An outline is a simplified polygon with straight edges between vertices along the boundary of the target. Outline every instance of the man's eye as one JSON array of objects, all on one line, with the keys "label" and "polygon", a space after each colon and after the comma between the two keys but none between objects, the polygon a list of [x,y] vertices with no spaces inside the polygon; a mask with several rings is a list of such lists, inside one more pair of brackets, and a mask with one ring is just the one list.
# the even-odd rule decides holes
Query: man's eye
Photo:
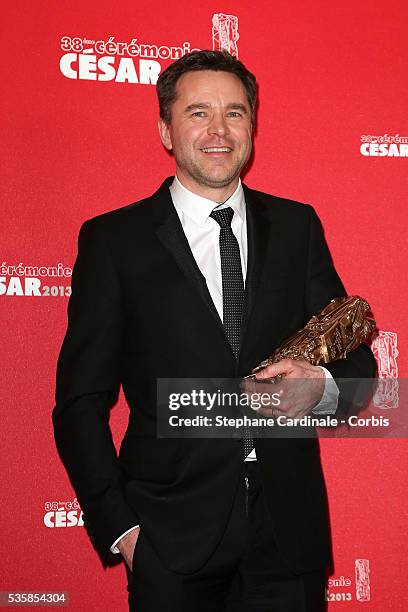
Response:
[{"label": "man's eye", "polygon": [[229,115],[227,116],[232,117],[234,118],[241,117],[241,113],[240,113],[236,111],[232,111],[227,114]]},{"label": "man's eye", "polygon": [[205,117],[205,112],[203,111],[195,111],[197,112],[193,112],[192,115],[194,117]]}]

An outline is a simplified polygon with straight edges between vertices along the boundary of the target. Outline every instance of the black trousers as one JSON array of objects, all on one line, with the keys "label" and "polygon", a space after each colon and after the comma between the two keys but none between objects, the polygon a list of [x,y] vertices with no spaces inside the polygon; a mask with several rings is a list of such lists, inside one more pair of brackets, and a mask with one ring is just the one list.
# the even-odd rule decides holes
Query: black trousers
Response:
[{"label": "black trousers", "polygon": [[228,525],[221,541],[210,559],[197,573],[185,575],[177,574],[164,567],[141,530],[134,553],[132,572],[128,571],[129,610],[134,612],[323,612],[327,609],[324,600],[325,570],[299,575],[293,574],[284,563],[275,545],[270,516],[265,499],[258,469],[257,462],[245,462],[242,485],[238,490]]}]

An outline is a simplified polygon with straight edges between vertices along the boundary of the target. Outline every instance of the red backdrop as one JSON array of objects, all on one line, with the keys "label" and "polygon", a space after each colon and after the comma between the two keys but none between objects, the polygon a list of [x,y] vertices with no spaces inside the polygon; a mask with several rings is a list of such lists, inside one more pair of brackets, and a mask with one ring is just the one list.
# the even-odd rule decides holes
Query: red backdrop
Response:
[{"label": "red backdrop", "polygon": [[[381,336],[379,364],[384,376],[407,375],[407,362],[406,209],[408,167],[407,82],[408,49],[406,35],[407,3],[395,0],[330,3],[320,0],[209,1],[196,5],[186,0],[170,3],[93,0],[60,0],[56,3],[24,1],[2,4],[2,191],[0,274],[0,303],[2,327],[2,544],[0,590],[69,591],[71,610],[126,611],[125,568],[103,569],[85,533],[70,484],[54,447],[51,422],[55,365],[66,324],[66,309],[78,230],[84,219],[149,195],[173,169],[172,159],[163,151],[156,129],[157,111],[154,82],[157,71],[167,66],[172,55],[194,48],[216,48],[226,32],[234,51],[234,28],[224,31],[222,19],[213,25],[213,15],[223,13],[236,17],[238,55],[258,77],[261,90],[254,162],[244,178],[254,188],[313,204],[323,221],[335,264],[349,292],[364,295],[372,306],[380,329],[393,334]],[[406,481],[407,453],[405,440],[323,440],[322,453],[330,499],[336,568],[329,590],[329,610],[408,610],[405,582],[408,558]],[[110,418],[116,441],[120,440],[127,418],[127,408],[121,400]]]}]

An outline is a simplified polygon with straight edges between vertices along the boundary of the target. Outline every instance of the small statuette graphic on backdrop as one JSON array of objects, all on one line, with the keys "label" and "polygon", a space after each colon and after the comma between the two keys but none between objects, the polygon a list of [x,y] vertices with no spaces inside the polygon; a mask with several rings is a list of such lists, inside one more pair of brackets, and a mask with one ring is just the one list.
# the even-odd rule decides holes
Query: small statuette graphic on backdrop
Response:
[{"label": "small statuette graphic on backdrop", "polygon": [[365,602],[370,601],[370,567],[368,559],[356,559],[355,562],[356,594],[356,600],[360,602]]},{"label": "small statuette graphic on backdrop", "polygon": [[374,406],[383,409],[399,408],[399,392],[398,369],[397,358],[399,354],[397,346],[397,333],[389,331],[379,331],[372,343],[371,347],[378,366],[378,379],[375,393],[373,399]]},{"label": "small statuette graphic on backdrop", "polygon": [[238,49],[237,42],[239,38],[238,27],[238,17],[221,13],[214,13],[212,20],[212,36],[213,50],[225,50],[238,59]]}]

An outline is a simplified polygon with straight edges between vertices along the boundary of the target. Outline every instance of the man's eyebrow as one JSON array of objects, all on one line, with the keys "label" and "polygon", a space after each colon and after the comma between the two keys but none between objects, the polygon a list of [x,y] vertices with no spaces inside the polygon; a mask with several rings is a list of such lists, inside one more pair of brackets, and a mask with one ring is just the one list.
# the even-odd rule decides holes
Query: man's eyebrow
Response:
[{"label": "man's eyebrow", "polygon": [[231,103],[227,105],[227,107],[228,109],[239,110],[244,114],[248,114],[248,110],[246,106],[244,104],[240,103]]},{"label": "man's eyebrow", "polygon": [[186,113],[188,113],[193,110],[198,109],[209,108],[211,104],[202,102],[196,102],[198,103],[193,103],[187,106],[184,111]]},{"label": "man's eyebrow", "polygon": [[[207,109],[211,107],[211,103],[200,102],[196,102],[198,103],[193,103],[189,105],[185,108],[184,113],[186,114],[194,110],[201,109]],[[225,107],[229,110],[239,110],[244,114],[248,114],[248,109],[244,104],[240,103],[230,103]]]}]

